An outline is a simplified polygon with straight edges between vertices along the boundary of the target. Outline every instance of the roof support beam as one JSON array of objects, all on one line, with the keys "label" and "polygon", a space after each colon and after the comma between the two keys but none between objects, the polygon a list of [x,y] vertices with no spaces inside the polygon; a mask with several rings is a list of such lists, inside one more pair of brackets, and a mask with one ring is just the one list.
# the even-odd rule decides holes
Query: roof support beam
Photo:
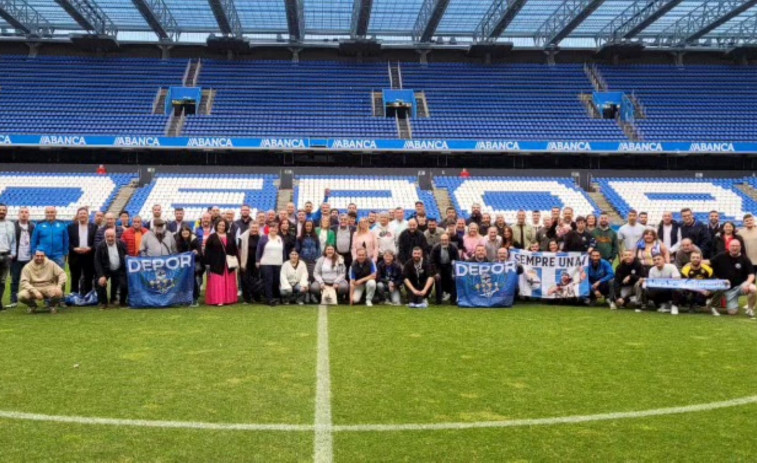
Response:
[{"label": "roof support beam", "polygon": [[422,4],[412,32],[413,41],[424,43],[430,42],[446,10],[450,0],[425,0]]},{"label": "roof support beam", "polygon": [[678,20],[659,35],[660,44],[664,46],[683,46],[695,42],[713,30],[757,4],[757,0],[708,0]]},{"label": "roof support beam", "polygon": [[227,36],[242,37],[242,29],[240,20],[235,5],[234,0],[209,0],[209,4],[222,33]]},{"label": "roof support beam", "polygon": [[609,42],[614,42],[631,39],[637,35],[667,13],[673,8],[679,4],[682,0],[637,0],[604,27],[600,30],[595,39],[599,45]]},{"label": "roof support beam", "polygon": [[474,42],[487,41],[494,41],[502,34],[522,8],[527,0],[494,0],[474,32]]},{"label": "roof support beam", "polygon": [[373,0],[354,0],[351,24],[351,37],[366,37],[372,11]]},{"label": "roof support beam", "polygon": [[94,32],[97,34],[115,36],[118,31],[116,26],[94,0],[55,0],[83,29]]},{"label": "roof support beam", "polygon": [[558,8],[540,27],[537,31],[534,37],[534,41],[539,45],[547,47],[555,47],[574,30],[590,15],[602,4],[604,0],[565,0]]},{"label": "roof support beam", "polygon": [[303,0],[285,0],[285,7],[286,11],[288,28],[291,41],[300,42],[304,39],[304,15]]},{"label": "roof support beam", "polygon": [[146,21],[150,27],[162,41],[173,41],[180,30],[177,22],[163,0],[132,0],[134,4]]},{"label": "roof support beam", "polygon": [[23,32],[28,35],[37,35],[42,36],[51,35],[54,29],[50,23],[38,12],[24,0],[0,0],[0,16],[15,29]]},{"label": "roof support beam", "polygon": [[729,28],[721,34],[718,34],[715,40],[719,45],[724,46],[753,45],[757,43],[757,14]]}]

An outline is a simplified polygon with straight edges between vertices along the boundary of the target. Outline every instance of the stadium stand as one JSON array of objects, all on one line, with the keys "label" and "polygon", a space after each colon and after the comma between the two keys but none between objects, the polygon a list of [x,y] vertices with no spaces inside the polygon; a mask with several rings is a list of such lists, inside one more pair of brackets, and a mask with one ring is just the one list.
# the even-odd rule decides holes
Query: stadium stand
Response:
[{"label": "stadium stand", "polygon": [[741,223],[744,213],[757,211],[757,203],[734,186],[744,182],[744,179],[641,178],[640,178],[597,178],[596,181],[612,206],[625,218],[630,209],[648,212],[650,224],[657,224],[661,219],[662,213],[666,211],[673,212],[675,220],[681,220],[680,210],[686,207],[691,208],[698,220],[706,222],[710,211],[715,209],[721,213],[721,220],[728,220]]},{"label": "stadium stand", "polygon": [[302,209],[307,201],[311,201],[316,209],[322,203],[324,190],[328,187],[331,191],[329,202],[331,206],[345,212],[349,203],[357,204],[360,218],[366,215],[371,211],[381,212],[400,207],[404,207],[406,218],[414,214],[415,202],[419,200],[423,201],[429,218],[440,218],[440,213],[432,193],[418,188],[414,177],[386,176],[348,176],[298,176],[295,191],[295,204],[298,209]]},{"label": "stadium stand", "polygon": [[0,132],[23,134],[72,134],[113,135],[122,134],[163,135],[168,116],[152,114],[153,104],[160,87],[180,85],[188,60],[166,60],[123,58],[39,57],[32,59],[22,56],[0,56],[0,102],[4,110],[0,113]]},{"label": "stadium stand", "polygon": [[372,117],[371,92],[390,87],[386,64],[353,64],[329,62],[305,62],[297,64],[283,61],[227,62],[204,60],[198,86],[214,88],[217,92],[211,115],[192,115],[187,117],[184,134],[190,135],[318,137],[357,137],[398,138],[395,119]]},{"label": "stadium stand", "polygon": [[74,217],[78,208],[84,206],[89,207],[91,213],[98,211],[105,211],[115,198],[120,188],[129,183],[136,176],[132,174],[115,174],[105,175],[74,173],[1,172],[0,173],[0,202],[8,205],[8,217],[15,220],[19,208],[23,206],[29,207],[31,220],[43,220],[45,206],[56,206],[58,219],[66,221]]},{"label": "stadium stand", "polygon": [[424,66],[414,63],[402,63],[403,87],[425,92],[431,117],[413,119],[413,137],[418,138],[457,138],[539,140],[580,140],[611,141],[628,140],[614,120],[591,119],[579,99],[580,92],[591,93],[593,89],[581,65],[566,64],[554,66],[534,64],[502,64],[487,66],[457,63],[435,63]]},{"label": "stadium stand", "polygon": [[663,65],[603,66],[598,67],[611,90],[633,92],[646,109],[646,119],[639,119],[635,122],[644,139],[660,141],[702,142],[751,141],[757,139],[757,129],[753,122],[757,114],[757,109],[746,103],[754,100],[757,95],[757,76],[752,67],[692,65],[683,68]]},{"label": "stadium stand", "polygon": [[218,206],[223,210],[233,209],[238,217],[241,206],[246,203],[251,206],[253,215],[259,211],[265,211],[276,208],[277,188],[275,184],[278,176],[272,175],[203,174],[159,174],[151,183],[141,188],[135,193],[126,209],[132,216],[137,215],[147,218],[152,217],[151,209],[154,204],[162,204],[163,216],[166,220],[173,220],[173,208],[184,207],[186,220],[198,220],[208,207]]},{"label": "stadium stand", "polygon": [[528,211],[539,210],[544,215],[549,213],[552,207],[558,206],[562,207],[569,206],[574,208],[574,216],[591,214],[599,209],[587,195],[575,185],[574,179],[566,178],[532,177],[480,177],[473,179],[463,179],[456,177],[435,177],[436,188],[446,188],[459,216],[469,218],[472,203],[481,203],[482,211],[497,214],[503,214],[507,223],[515,223],[517,211],[521,209]]}]

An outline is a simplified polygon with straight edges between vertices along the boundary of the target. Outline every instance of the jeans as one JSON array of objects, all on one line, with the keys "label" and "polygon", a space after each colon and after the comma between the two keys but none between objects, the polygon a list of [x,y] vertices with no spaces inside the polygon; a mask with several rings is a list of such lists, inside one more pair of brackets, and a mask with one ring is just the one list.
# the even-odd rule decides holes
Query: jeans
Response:
[{"label": "jeans", "polygon": [[[18,303],[18,293],[20,281],[21,272],[24,266],[30,262],[29,260],[25,261],[19,261],[17,260],[12,262],[11,269],[11,294],[10,299],[11,303]],[[2,292],[0,292],[0,296],[2,296]]]},{"label": "jeans", "polygon": [[[128,290],[127,276],[124,268],[120,271],[116,272],[115,274],[111,273],[104,275],[111,283],[110,299],[112,304],[115,300],[116,292],[119,292],[119,303],[123,306],[125,306],[127,302]],[[105,286],[101,286],[98,280],[96,287],[99,304],[108,305],[107,288],[107,281]]]},{"label": "jeans", "polygon": [[270,305],[275,299],[280,298],[279,282],[280,284],[280,274],[281,266],[265,265],[261,265],[260,270],[264,288],[263,288],[266,300]]},{"label": "jeans", "polygon": [[11,268],[12,263],[10,255],[6,255],[4,256],[0,256],[0,304],[2,304],[6,284],[6,280]]},{"label": "jeans", "polygon": [[297,303],[304,302],[305,296],[308,292],[308,288],[303,288],[298,284],[288,289],[282,289],[281,292],[282,299],[283,299],[287,302],[295,302]]},{"label": "jeans", "polygon": [[400,285],[396,285],[392,291],[389,290],[389,284],[386,282],[377,282],[377,290],[380,300],[388,300],[395,304],[400,304],[401,300]]}]

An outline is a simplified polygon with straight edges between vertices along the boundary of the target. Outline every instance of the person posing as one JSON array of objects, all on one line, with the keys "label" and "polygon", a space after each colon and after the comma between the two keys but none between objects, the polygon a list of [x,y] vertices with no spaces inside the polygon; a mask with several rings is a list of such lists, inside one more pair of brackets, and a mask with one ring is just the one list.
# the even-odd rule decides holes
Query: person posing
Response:
[{"label": "person posing", "polygon": [[287,304],[295,302],[299,305],[303,305],[309,290],[309,275],[307,267],[299,258],[298,250],[292,250],[288,261],[283,264],[281,268],[280,279],[280,291],[283,301]]},{"label": "person posing", "polygon": [[173,234],[168,231],[162,218],[154,218],[152,222],[152,227],[149,233],[143,235],[140,247],[140,256],[155,257],[173,255],[177,253],[176,242]]},{"label": "person posing", "polygon": [[110,300],[114,300],[117,292],[119,295],[119,306],[124,308],[127,304],[128,292],[128,286],[126,268],[126,260],[127,252],[125,244],[121,241],[116,239],[116,230],[112,228],[105,231],[104,237],[104,241],[100,243],[95,251],[94,260],[96,286],[99,304],[101,309],[107,309],[109,299],[106,291],[108,282],[110,280],[111,288],[111,293]]},{"label": "person posing", "polygon": [[378,257],[378,244],[375,235],[370,230],[370,226],[366,217],[359,221],[357,229],[353,235],[351,252],[353,260],[357,258],[358,250],[365,249],[367,258],[372,262],[375,263]]},{"label": "person posing", "polygon": [[370,307],[373,306],[373,300],[376,288],[376,277],[377,271],[375,263],[367,257],[367,251],[363,248],[359,248],[356,252],[355,259],[350,268],[350,306],[359,303],[365,290],[366,300],[366,306]]},{"label": "person posing", "polygon": [[[15,236],[16,240],[15,257],[12,261],[11,268],[11,285],[10,304],[4,307],[8,309],[17,307],[18,299],[18,294],[21,272],[24,266],[32,260],[31,245],[31,238],[34,232],[35,224],[29,220],[29,211],[28,207],[20,207],[18,214],[18,220],[15,224]],[[0,295],[3,293],[0,288]]]},{"label": "person posing", "polygon": [[284,261],[285,251],[284,239],[278,234],[279,228],[278,223],[271,223],[268,227],[268,234],[261,237],[256,250],[256,264],[260,271],[261,278],[263,282],[263,290],[267,303],[271,306],[277,305],[280,298],[280,271]]},{"label": "person posing", "polygon": [[192,252],[195,256],[194,280],[193,291],[193,301],[190,307],[197,307],[202,283],[204,270],[202,246],[198,238],[193,234],[189,224],[184,223],[175,235],[178,253]]},{"label": "person posing", "polygon": [[139,256],[142,240],[145,235],[149,233],[149,230],[143,226],[141,216],[135,216],[132,222],[132,226],[125,230],[121,236],[121,240],[126,246],[128,256],[136,257]]},{"label": "person posing", "polygon": [[239,245],[242,292],[243,302],[250,303],[260,300],[262,296],[259,271],[256,258],[257,248],[260,239],[259,226],[256,222],[251,222],[247,230],[240,235],[240,243]]},{"label": "person posing", "polygon": [[635,295],[641,293],[640,280],[646,276],[646,270],[635,256],[633,250],[628,249],[623,251],[620,262],[615,270],[614,287],[614,293],[617,298],[615,301],[616,307],[620,308],[624,307],[626,303],[635,301],[637,304],[641,302]]},{"label": "person posing", "polygon": [[[295,248],[298,255],[298,262],[301,260],[306,267],[308,275],[312,275],[314,272],[314,267],[316,262],[322,253],[320,245],[320,239],[312,221],[306,221],[301,234],[297,241]],[[291,257],[291,250],[289,254]]]},{"label": "person posing", "polygon": [[734,239],[740,241],[742,249],[744,249],[744,241],[742,237],[737,234],[735,226],[733,222],[727,221],[722,226],[721,230],[715,233],[713,242],[714,254],[716,255],[725,252],[729,249],[730,241]]},{"label": "person posing", "polygon": [[[398,260],[402,263],[406,262],[411,259],[412,251],[415,247],[420,248],[424,253],[425,256],[427,252],[427,243],[425,237],[422,232],[418,231],[416,219],[412,219],[408,221],[408,227],[400,234],[399,241],[399,249]],[[479,229],[476,225],[476,231]],[[479,236],[482,242],[484,240]]]},{"label": "person posing", "polygon": [[86,208],[79,208],[77,211],[77,217],[76,221],[68,225],[69,243],[69,267],[71,279],[70,292],[75,293],[87,294],[93,289],[93,280],[95,271],[94,266],[94,241],[97,228],[94,224],[89,222],[89,215]]},{"label": "person posing", "polygon": [[638,242],[637,247],[636,256],[645,268],[650,269],[654,264],[654,256],[658,254],[662,256],[665,263],[670,263],[670,255],[668,249],[657,237],[657,233],[651,229],[645,229],[642,236],[642,239]]},{"label": "person posing", "polygon": [[238,253],[236,241],[227,231],[229,224],[224,218],[216,222],[213,233],[207,241],[204,253],[204,262],[208,267],[208,278],[205,299],[206,304],[220,306],[237,303],[237,278],[236,273],[237,267],[229,267],[229,257],[236,258]]},{"label": "person posing", "polygon": [[394,252],[386,250],[377,265],[377,273],[376,275],[378,295],[383,304],[388,304],[396,306],[401,304],[401,295],[400,290],[403,281],[402,274],[402,268],[394,259]]},{"label": "person posing", "polygon": [[419,247],[412,249],[412,258],[405,263],[403,270],[404,283],[407,290],[409,302],[407,307],[414,308],[428,308],[428,297],[434,284],[434,277],[433,270],[428,260],[424,258],[424,251]]},{"label": "person posing", "polygon": [[485,245],[485,238],[479,234],[479,225],[475,222],[471,222],[468,226],[468,231],[463,240],[463,249],[461,249],[461,260],[469,260],[475,253],[476,247],[480,245]]},{"label": "person posing", "polygon": [[333,287],[339,297],[345,297],[349,291],[349,286],[346,280],[346,269],[343,258],[337,253],[334,247],[329,245],[324,251],[324,255],[317,260],[314,270],[314,280],[311,286],[311,294],[317,301],[321,301],[321,295],[326,286]]},{"label": "person posing", "polygon": [[37,249],[32,260],[22,269],[20,281],[20,290],[17,299],[28,306],[27,313],[33,313],[38,303],[48,298],[50,313],[55,314],[59,303],[63,296],[63,292],[67,279],[65,271],[54,261],[46,257],[43,249]]}]

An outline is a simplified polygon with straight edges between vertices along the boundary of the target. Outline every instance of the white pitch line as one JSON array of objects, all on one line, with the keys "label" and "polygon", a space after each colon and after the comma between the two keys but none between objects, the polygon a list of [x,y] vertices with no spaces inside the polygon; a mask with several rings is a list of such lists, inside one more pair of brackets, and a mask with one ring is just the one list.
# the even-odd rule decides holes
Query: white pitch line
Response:
[{"label": "white pitch line", "polygon": [[315,463],[331,463],[333,459],[333,428],[331,408],[331,388],[328,319],[328,308],[324,305],[319,305],[318,316],[317,351],[316,377],[315,420],[314,459]]},{"label": "white pitch line", "polygon": [[573,424],[598,421],[619,420],[709,411],[718,409],[727,408],[757,403],[757,395],[724,401],[684,406],[625,412],[621,412],[587,415],[578,415],[559,417],[481,422],[459,422],[416,424],[374,424],[333,426],[333,432],[366,432],[399,431],[455,430],[487,428],[498,428],[555,425],[562,424]]},{"label": "white pitch line", "polygon": [[[324,426],[281,424],[210,423],[206,422],[144,420],[37,414],[12,411],[0,411],[0,419],[66,423],[92,425],[129,426],[136,427],[232,431],[313,432],[326,432],[329,437],[328,443],[331,443],[331,432],[377,432],[410,431],[458,430],[484,428],[498,428],[571,424],[590,422],[629,419],[701,412],[747,405],[757,403],[757,395],[724,401],[684,406],[625,412],[545,418],[481,422],[461,422],[417,424],[376,424]],[[333,457],[333,446],[328,449]]]},{"label": "white pitch line", "polygon": [[272,424],[215,423],[186,421],[142,420],[91,417],[50,415],[8,411],[0,411],[0,418],[19,420],[96,425],[125,426],[135,427],[188,429],[234,431],[273,431],[298,432],[313,431],[314,427],[310,425]]}]

